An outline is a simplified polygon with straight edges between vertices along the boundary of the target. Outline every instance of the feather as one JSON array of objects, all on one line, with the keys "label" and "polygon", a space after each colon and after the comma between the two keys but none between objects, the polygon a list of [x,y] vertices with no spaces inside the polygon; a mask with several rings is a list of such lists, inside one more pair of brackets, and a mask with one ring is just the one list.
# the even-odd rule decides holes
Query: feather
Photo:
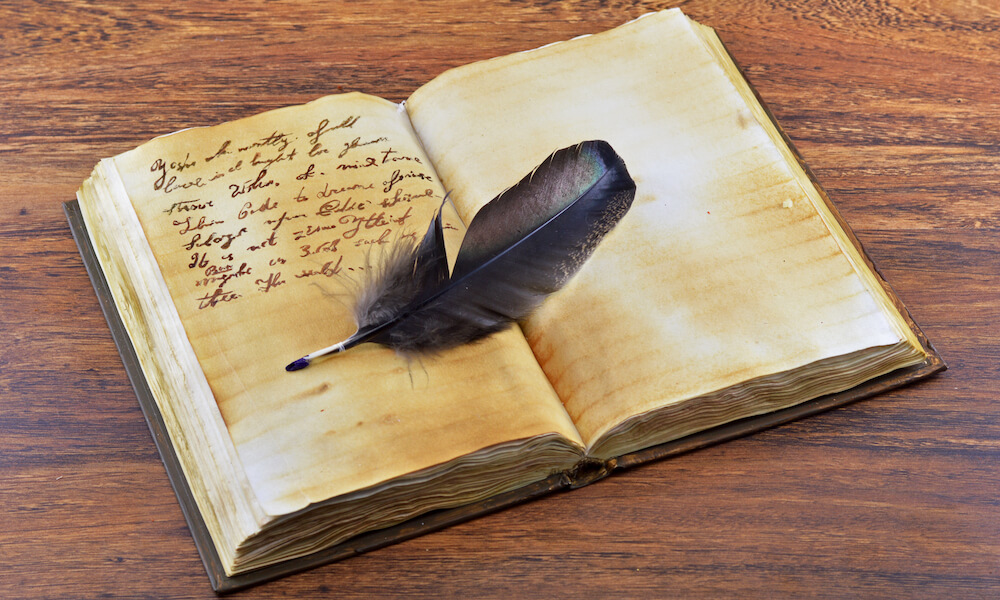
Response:
[{"label": "feather", "polygon": [[358,331],[344,341],[301,358],[285,368],[290,371],[303,368],[319,356],[339,352],[364,342],[377,342],[405,355],[440,351],[482,339],[526,317],[550,294],[560,289],[576,273],[604,237],[628,211],[635,193],[635,186],[622,161],[606,141],[590,141],[555,152],[526,177],[484,206],[470,223],[458,253],[453,271],[449,276],[444,245],[440,209],[420,243],[406,238],[392,247],[362,289],[354,308]]}]

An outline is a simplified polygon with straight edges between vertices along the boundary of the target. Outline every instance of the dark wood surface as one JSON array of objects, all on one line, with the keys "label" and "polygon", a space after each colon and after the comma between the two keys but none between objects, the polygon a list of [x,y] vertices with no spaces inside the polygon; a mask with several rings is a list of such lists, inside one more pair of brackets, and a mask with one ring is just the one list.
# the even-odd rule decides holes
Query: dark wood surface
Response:
[{"label": "dark wood surface", "polygon": [[[1000,109],[1000,4],[993,2],[860,1],[802,2],[680,2],[688,15],[716,28],[867,249],[951,369],[930,381],[740,440],[648,465],[570,493],[562,493],[382,550],[242,592],[235,597],[773,597],[991,598],[1000,596]],[[446,68],[604,29],[671,3],[526,1],[509,4],[438,2],[52,2],[0,2],[0,431],[0,598],[211,598],[211,589],[60,209],[99,159],[126,151],[156,135],[195,125],[212,124],[341,91],[360,90],[398,101]]]}]

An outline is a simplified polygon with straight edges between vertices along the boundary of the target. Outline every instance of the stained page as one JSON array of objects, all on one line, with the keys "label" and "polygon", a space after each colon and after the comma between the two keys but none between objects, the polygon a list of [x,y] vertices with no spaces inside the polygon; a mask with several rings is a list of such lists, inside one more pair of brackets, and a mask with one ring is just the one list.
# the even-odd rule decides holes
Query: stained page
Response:
[{"label": "stained page", "polygon": [[798,167],[793,165],[689,21],[678,9],[647,16],[615,30],[451,70],[415,92],[407,102],[412,122],[465,219],[553,151],[589,139],[606,139],[622,157],[638,187],[633,207],[567,287],[545,302],[524,328],[529,344],[588,444],[626,418],[751,380],[866,348],[896,344],[904,338],[898,324],[830,229],[818,196]]},{"label": "stained page", "polygon": [[[409,362],[385,348],[367,344],[296,373],[285,373],[284,366],[298,357],[346,338],[355,328],[349,306],[360,277],[389,245],[405,236],[422,236],[444,196],[440,181],[413,135],[406,115],[396,105],[362,94],[347,94],[204,129],[193,129],[160,138],[113,159],[191,346],[201,366],[256,497],[268,514],[283,514],[338,495],[360,489],[500,443],[555,432],[579,445],[579,438],[517,328],[445,355]],[[465,226],[446,204],[445,222],[448,245],[457,243]]]}]

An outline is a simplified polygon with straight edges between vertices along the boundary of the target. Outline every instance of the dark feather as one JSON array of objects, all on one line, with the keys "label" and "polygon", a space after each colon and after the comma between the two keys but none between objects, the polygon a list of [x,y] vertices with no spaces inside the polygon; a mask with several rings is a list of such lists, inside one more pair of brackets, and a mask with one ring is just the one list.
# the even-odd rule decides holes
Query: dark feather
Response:
[{"label": "dark feather", "polygon": [[359,295],[355,313],[359,329],[336,352],[363,342],[377,342],[405,354],[439,351],[479,340],[527,317],[545,297],[561,288],[581,267],[601,240],[629,210],[636,188],[623,163],[607,142],[591,141],[555,152],[530,174],[482,208],[469,225],[449,278],[439,211],[420,244],[409,240],[394,246]]},{"label": "dark feather", "polygon": [[377,266],[369,265],[367,269],[368,277],[360,289],[354,308],[355,318],[360,330],[392,321],[400,315],[401,308],[432,295],[447,281],[449,275],[447,257],[444,242],[441,211],[439,210],[419,245],[409,238],[403,238],[392,245]]}]

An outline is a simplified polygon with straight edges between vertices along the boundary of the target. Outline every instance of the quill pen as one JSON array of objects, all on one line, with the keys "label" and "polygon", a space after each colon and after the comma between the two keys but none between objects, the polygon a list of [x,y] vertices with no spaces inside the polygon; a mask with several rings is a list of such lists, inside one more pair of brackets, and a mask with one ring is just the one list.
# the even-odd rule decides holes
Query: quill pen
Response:
[{"label": "quill pen", "polygon": [[449,274],[440,209],[420,242],[404,239],[393,246],[361,287],[354,310],[358,330],[346,340],[300,358],[285,367],[289,372],[304,368],[320,356],[341,352],[364,342],[377,342],[405,355],[438,351],[480,340],[529,315],[546,296],[560,289],[580,268],[600,242],[630,208],[636,189],[624,163],[606,141],[589,141],[554,152],[530,174],[485,205],[470,222],[457,256],[453,271]]}]

